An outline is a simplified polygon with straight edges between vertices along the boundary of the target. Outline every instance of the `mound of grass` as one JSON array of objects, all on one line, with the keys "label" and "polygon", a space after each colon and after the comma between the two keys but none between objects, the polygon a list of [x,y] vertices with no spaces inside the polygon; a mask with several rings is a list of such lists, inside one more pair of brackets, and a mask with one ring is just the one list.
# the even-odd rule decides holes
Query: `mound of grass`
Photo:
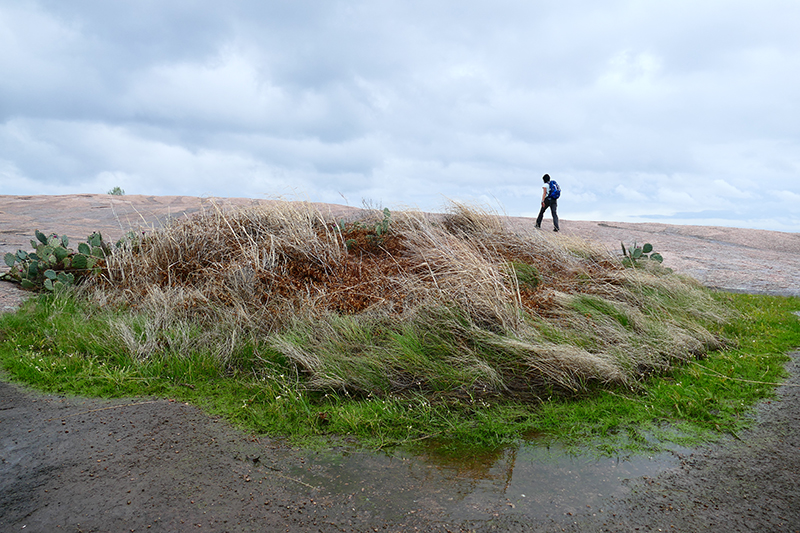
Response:
[{"label": "mound of grass", "polygon": [[256,368],[268,369],[281,361],[281,372],[293,375],[304,390],[382,396],[412,390],[427,394],[494,395],[536,398],[556,392],[577,392],[598,384],[632,385],[647,375],[722,345],[722,337],[708,329],[720,326],[728,312],[697,285],[659,268],[626,270],[616,258],[584,241],[545,238],[540,232],[522,234],[506,231],[499,217],[455,204],[446,216],[435,218],[417,213],[364,212],[358,220],[334,220],[306,204],[289,202],[228,213],[213,211],[177,221],[110,259],[106,277],[95,285],[95,299],[136,310],[115,322],[114,331],[131,357],[144,360],[162,353],[166,345],[189,341],[191,349],[215,352],[226,362],[243,346],[264,343]]},{"label": "mound of grass", "polygon": [[[52,391],[109,396],[156,395],[191,400],[256,432],[294,436],[355,435],[376,446],[433,439],[492,447],[533,431],[585,437],[617,434],[622,427],[651,432],[662,421],[692,420],[696,428],[733,430],[753,398],[769,393],[769,386],[734,405],[713,388],[670,389],[669,380],[683,387],[701,374],[717,383],[744,371],[716,365],[743,344],[749,351],[739,360],[766,367],[757,381],[769,382],[779,378],[781,352],[800,337],[791,322],[782,322],[784,343],[771,359],[755,360],[750,341],[763,332],[741,333],[749,319],[736,307],[739,300],[722,298],[657,264],[630,270],[605,250],[589,242],[535,232],[511,232],[496,215],[454,203],[441,217],[412,212],[363,211],[356,217],[338,220],[302,203],[279,202],[270,206],[227,212],[211,210],[175,222],[127,244],[108,258],[105,272],[77,290],[42,297],[0,320],[2,365],[17,379]],[[782,306],[768,320],[787,312]]]}]

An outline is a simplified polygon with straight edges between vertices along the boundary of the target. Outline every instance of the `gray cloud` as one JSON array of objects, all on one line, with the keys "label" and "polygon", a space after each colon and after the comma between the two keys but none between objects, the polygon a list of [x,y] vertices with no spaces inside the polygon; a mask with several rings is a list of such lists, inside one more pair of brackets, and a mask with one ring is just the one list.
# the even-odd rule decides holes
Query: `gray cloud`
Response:
[{"label": "gray cloud", "polygon": [[0,0],[0,187],[4,193],[102,192],[118,184],[130,193],[248,196],[295,193],[318,200],[359,204],[363,197],[385,204],[437,209],[445,197],[499,204],[511,215],[536,212],[543,172],[550,172],[565,189],[561,211],[565,218],[710,222],[795,231],[799,230],[800,121],[800,43],[792,23],[800,18],[800,5],[793,1],[643,3],[622,0],[601,5],[590,2],[363,1],[231,2],[40,1],[21,4]]}]

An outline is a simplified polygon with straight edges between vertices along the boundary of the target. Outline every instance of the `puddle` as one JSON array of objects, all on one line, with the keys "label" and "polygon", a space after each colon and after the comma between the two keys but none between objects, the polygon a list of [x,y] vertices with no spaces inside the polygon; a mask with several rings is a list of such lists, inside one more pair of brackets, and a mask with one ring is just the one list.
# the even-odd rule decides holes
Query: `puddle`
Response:
[{"label": "puddle", "polygon": [[610,501],[630,493],[627,481],[644,476],[654,476],[666,469],[677,465],[679,450],[648,456],[621,458],[570,454],[557,445],[548,447],[531,444],[502,450],[496,454],[453,458],[434,454],[414,454],[399,452],[391,454],[321,452],[306,458],[306,467],[292,473],[318,489],[315,498],[341,502],[344,497],[353,511],[366,512],[388,519],[397,519],[420,512],[432,514],[449,521],[486,520],[498,515],[518,514],[530,519],[542,518],[561,519],[579,511],[600,510]]}]

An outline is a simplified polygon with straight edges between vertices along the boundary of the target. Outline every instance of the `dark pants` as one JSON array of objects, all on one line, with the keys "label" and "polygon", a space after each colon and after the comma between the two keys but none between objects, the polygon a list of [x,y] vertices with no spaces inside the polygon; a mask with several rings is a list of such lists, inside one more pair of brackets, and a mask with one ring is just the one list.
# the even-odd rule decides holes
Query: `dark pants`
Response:
[{"label": "dark pants", "polygon": [[554,228],[557,232],[559,229],[559,222],[557,212],[557,199],[545,198],[543,207],[542,206],[536,221],[536,226],[540,227],[542,222],[545,211],[550,208],[553,220]]}]

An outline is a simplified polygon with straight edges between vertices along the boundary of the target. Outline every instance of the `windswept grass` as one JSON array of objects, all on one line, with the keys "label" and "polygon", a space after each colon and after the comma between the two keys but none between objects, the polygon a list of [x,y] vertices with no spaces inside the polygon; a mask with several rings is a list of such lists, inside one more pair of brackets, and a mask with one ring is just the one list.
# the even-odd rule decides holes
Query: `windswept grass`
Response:
[{"label": "windswept grass", "polygon": [[227,213],[214,210],[176,222],[111,258],[106,279],[95,287],[93,298],[135,311],[115,320],[112,333],[131,356],[142,361],[167,349],[178,353],[206,349],[226,363],[241,346],[265,342],[269,353],[279,353],[303,388],[312,391],[383,395],[409,390],[474,395],[483,393],[535,398],[557,392],[578,392],[596,384],[632,385],[647,375],[721,346],[725,341],[714,331],[729,313],[698,286],[655,266],[649,269],[625,269],[612,255],[584,241],[546,238],[539,232],[520,234],[507,231],[499,217],[457,204],[441,218],[408,211],[392,215],[388,233],[380,231],[380,214],[368,212],[353,220],[335,220],[305,204],[290,202]]},{"label": "windswept grass", "polygon": [[[767,383],[779,379],[782,354],[800,340],[797,321],[783,318],[799,304],[793,299],[751,300],[744,296],[719,296],[653,263],[633,270],[593,243],[557,235],[511,232],[496,215],[455,203],[445,215],[364,211],[350,218],[336,218],[302,203],[278,202],[271,206],[227,212],[215,209],[179,220],[128,245],[109,259],[105,275],[77,291],[39,297],[15,314],[0,318],[2,364],[16,379],[50,390],[80,394],[169,396],[194,401],[254,431],[294,436],[353,435],[378,446],[432,439],[494,447],[533,431],[587,438],[631,432],[639,436],[688,420],[696,430],[736,430],[747,407],[772,389],[767,385],[738,389],[725,383],[738,378]],[[770,301],[761,329],[748,330],[753,314]]]}]

